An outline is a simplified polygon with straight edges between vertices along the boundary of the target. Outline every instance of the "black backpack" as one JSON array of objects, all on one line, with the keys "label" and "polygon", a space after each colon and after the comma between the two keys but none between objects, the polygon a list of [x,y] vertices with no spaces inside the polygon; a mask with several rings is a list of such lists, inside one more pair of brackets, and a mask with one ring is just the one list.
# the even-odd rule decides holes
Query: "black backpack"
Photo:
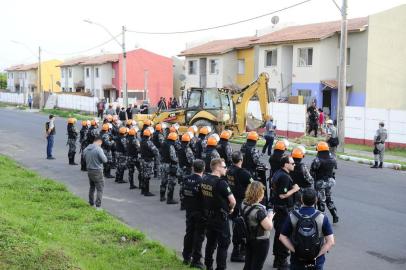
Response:
[{"label": "black backpack", "polygon": [[[295,248],[295,256],[298,260],[306,262],[313,262],[316,257],[320,251],[323,244],[322,227],[324,216],[320,211],[316,211],[313,215],[309,216],[300,214],[298,210],[291,211],[290,217],[294,230],[293,229],[292,241]],[[296,226],[294,226],[295,221],[291,219],[296,219]]]}]

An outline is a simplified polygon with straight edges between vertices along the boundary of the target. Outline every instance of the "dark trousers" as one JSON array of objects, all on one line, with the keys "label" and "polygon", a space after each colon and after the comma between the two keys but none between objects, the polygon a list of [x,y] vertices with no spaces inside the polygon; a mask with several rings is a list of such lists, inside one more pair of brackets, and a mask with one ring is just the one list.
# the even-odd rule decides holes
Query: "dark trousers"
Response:
[{"label": "dark trousers", "polygon": [[246,248],[245,264],[243,269],[246,270],[261,270],[267,257],[268,252],[270,245],[270,241],[269,239],[265,239],[263,240],[252,240],[248,241]]},{"label": "dark trousers", "polygon": [[323,265],[318,265],[311,268],[307,267],[307,269],[304,265],[298,264],[296,264],[291,262],[290,266],[290,270],[323,270]]},{"label": "dark trousers", "polygon": [[[104,188],[104,181],[103,174],[102,170],[88,170],[88,175],[90,187],[89,190],[89,203],[92,207],[94,204],[97,208],[101,206],[102,197]],[[96,201],[94,201],[94,194],[96,190],[97,192],[96,197]]]},{"label": "dark trousers", "polygon": [[273,252],[274,256],[282,259],[286,259],[289,255],[289,251],[288,250],[285,246],[279,239],[280,233],[288,215],[287,211],[279,210],[277,210],[275,214],[273,219],[274,225],[275,235],[273,245]]},{"label": "dark trousers", "polygon": [[103,118],[103,115],[104,111],[102,110],[98,110],[98,115],[97,116],[101,118]]},{"label": "dark trousers", "polygon": [[213,222],[209,221],[210,225],[207,226],[206,231],[206,236],[207,240],[205,252],[205,264],[208,269],[211,269],[213,265],[213,255],[217,246],[216,262],[218,270],[226,269],[227,253],[228,248],[230,244],[230,229],[227,217],[225,220],[220,220]]},{"label": "dark trousers", "polygon": [[31,108],[32,110],[32,102],[28,102],[30,110]]},{"label": "dark trousers", "polygon": [[312,133],[310,132],[314,130],[314,137],[317,137],[318,127],[318,123],[316,122],[310,122],[309,125],[308,135],[309,135]]},{"label": "dark trousers", "polygon": [[204,228],[203,216],[202,212],[198,211],[192,211],[186,210],[186,233],[184,237],[184,246],[182,254],[185,261],[200,262],[202,255],[201,251],[202,249],[202,244],[204,240],[205,235],[204,234],[205,226]]},{"label": "dark trousers", "polygon": [[274,140],[274,137],[268,136],[263,137],[265,138],[266,142],[264,146],[263,147],[262,151],[263,155],[267,150],[268,157],[269,156],[272,154],[272,148]]},{"label": "dark trousers", "polygon": [[53,157],[52,156],[52,150],[54,143],[54,135],[48,135],[47,138],[47,158]]}]

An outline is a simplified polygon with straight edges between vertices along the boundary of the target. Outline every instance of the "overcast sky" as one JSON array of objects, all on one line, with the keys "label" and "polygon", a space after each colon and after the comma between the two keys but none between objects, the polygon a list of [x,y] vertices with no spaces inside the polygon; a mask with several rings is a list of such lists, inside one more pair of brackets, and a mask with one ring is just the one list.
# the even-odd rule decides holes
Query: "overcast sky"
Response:
[{"label": "overcast sky", "polygon": [[[114,41],[92,50],[85,52],[80,52],[109,40],[110,36],[101,27],[83,22],[84,18],[103,24],[116,36],[121,30],[123,24],[129,29],[141,31],[178,31],[215,26],[253,17],[286,7],[304,0],[196,0],[150,0],[146,1],[126,0],[70,0],[66,1],[50,0],[11,0],[1,4],[0,24],[1,28],[0,51],[0,70],[12,65],[23,63],[31,63],[37,61],[36,54],[40,45],[43,49],[43,59],[65,59],[83,55],[93,55],[102,52],[120,52],[120,47]],[[139,47],[167,56],[177,55],[185,48],[187,43],[237,37],[251,35],[255,35],[256,30],[271,26],[271,15],[263,18],[229,27],[208,31],[188,34],[170,35],[150,35],[126,33],[127,51]],[[313,0],[304,4],[276,14],[280,19],[279,25],[290,24],[303,24],[323,21],[340,20],[340,14],[332,0]],[[406,3],[406,0],[348,0],[349,4],[348,13],[349,18],[364,16],[376,13]],[[26,44],[26,46],[15,44],[11,40]],[[340,5],[343,0],[336,0]]]}]

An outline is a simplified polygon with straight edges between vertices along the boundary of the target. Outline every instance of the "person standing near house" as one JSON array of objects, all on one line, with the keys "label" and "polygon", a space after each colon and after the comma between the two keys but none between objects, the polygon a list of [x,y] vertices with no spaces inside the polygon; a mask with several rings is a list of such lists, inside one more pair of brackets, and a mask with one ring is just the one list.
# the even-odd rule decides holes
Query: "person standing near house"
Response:
[{"label": "person standing near house", "polygon": [[330,149],[330,153],[335,157],[336,157],[336,153],[337,147],[339,143],[337,131],[336,127],[334,125],[332,120],[330,119],[326,121],[327,126],[326,133],[326,141],[328,144]]},{"label": "person standing near house", "polygon": [[275,136],[275,127],[273,123],[273,117],[270,115],[266,115],[265,118],[266,121],[265,126],[265,130],[264,137],[266,141],[265,145],[263,147],[262,152],[264,155],[266,151],[269,157],[272,153],[272,148]]},{"label": "person standing near house", "polygon": [[75,159],[76,149],[76,144],[78,133],[78,132],[75,125],[77,120],[74,118],[68,118],[67,131],[68,137],[67,144],[69,148],[68,153],[69,166],[70,165],[77,165],[74,160]]},{"label": "person standing near house", "polygon": [[179,104],[178,106],[178,102],[175,96],[172,101],[172,103],[171,107],[175,109],[176,108],[178,108]]},{"label": "person standing near house", "polygon": [[148,114],[149,112],[149,107],[147,99],[146,101],[145,99],[140,107],[140,110],[141,114]]},{"label": "person standing near house", "polygon": [[97,104],[97,108],[98,114],[97,116],[101,118],[99,119],[103,119],[103,116],[105,108],[105,102],[104,104],[103,100],[100,100]]},{"label": "person standing near house", "polygon": [[111,116],[117,115],[116,111],[117,110],[113,109],[113,105],[111,104],[109,104],[107,111],[106,109],[106,114],[109,115],[113,115]]},{"label": "person standing near house", "polygon": [[54,143],[54,137],[56,133],[56,131],[54,121],[55,118],[53,114],[49,115],[49,121],[46,122],[45,127],[46,131],[47,147],[47,158],[48,160],[52,160],[55,159],[52,154],[52,151]]},{"label": "person standing near house", "polygon": [[312,104],[307,110],[309,122],[309,127],[308,132],[309,136],[313,130],[314,132],[314,137],[317,137],[318,125],[318,114],[315,101],[313,101]]},{"label": "person standing near house", "polygon": [[129,104],[126,110],[127,116],[128,119],[132,119],[133,117],[132,111],[133,107],[133,105],[131,104]]},{"label": "person standing near house", "polygon": [[31,94],[29,94],[28,97],[28,104],[30,109],[32,109],[32,104],[33,100]]},{"label": "person standing near house", "polygon": [[172,107],[172,97],[170,97],[168,103],[168,108],[171,109]]},{"label": "person standing near house", "polygon": [[[384,122],[380,122],[379,124],[379,128],[376,132],[375,136],[374,137],[374,145],[375,145],[373,153],[374,153],[374,157],[375,161],[373,166],[370,168],[381,168],[383,167],[383,163],[385,148],[385,142],[387,139],[387,135],[388,137],[387,131],[384,127]],[[379,167],[378,164],[378,160],[379,162]]]},{"label": "person standing near house", "polygon": [[139,109],[137,104],[134,104],[133,108],[132,106],[132,112],[131,110],[132,116],[139,114]]},{"label": "person standing near house", "polygon": [[319,123],[320,132],[321,136],[324,132],[325,120],[324,113],[322,108],[319,108],[318,110],[319,114],[318,125]]},{"label": "person standing near house", "polygon": [[118,114],[119,118],[120,121],[125,122],[127,119],[128,121],[127,113],[125,107],[121,107],[121,109]]}]

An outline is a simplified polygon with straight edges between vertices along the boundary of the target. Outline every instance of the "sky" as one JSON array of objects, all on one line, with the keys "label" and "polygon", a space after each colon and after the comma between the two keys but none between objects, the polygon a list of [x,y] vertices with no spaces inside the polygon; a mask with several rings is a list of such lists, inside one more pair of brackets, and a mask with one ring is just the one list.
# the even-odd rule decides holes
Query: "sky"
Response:
[{"label": "sky", "polygon": [[[114,35],[119,34],[123,25],[129,30],[159,32],[179,31],[204,28],[235,22],[275,11],[305,0],[193,0],[138,0],[71,0],[67,1],[49,0],[14,0],[2,3],[0,21],[1,30],[0,47],[0,71],[12,65],[34,63],[38,58],[38,46],[42,47],[42,59],[58,59],[63,60],[75,57],[111,52],[120,52],[121,48],[102,27],[84,22],[85,19],[102,24]],[[188,46],[215,39],[222,39],[254,35],[257,30],[270,29],[272,16],[279,16],[279,25],[302,24],[325,21],[340,20],[341,16],[339,11],[332,0],[312,0],[299,6],[258,19],[232,26],[203,32],[171,35],[149,35],[126,32],[126,50],[141,48],[170,57],[178,54]],[[406,0],[348,0],[348,18],[367,16],[402,4],[406,4]],[[109,40],[107,44],[93,48]],[[341,6],[342,0],[336,0]],[[120,35],[118,42],[122,42]]]}]

